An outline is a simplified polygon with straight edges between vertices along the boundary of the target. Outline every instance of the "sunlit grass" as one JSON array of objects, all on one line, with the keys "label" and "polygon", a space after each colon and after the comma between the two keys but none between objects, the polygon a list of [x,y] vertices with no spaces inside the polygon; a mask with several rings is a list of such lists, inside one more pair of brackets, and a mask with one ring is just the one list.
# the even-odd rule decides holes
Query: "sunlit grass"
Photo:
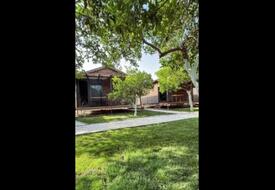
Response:
[{"label": "sunlit grass", "polygon": [[135,118],[133,112],[121,113],[107,114],[103,115],[93,116],[79,117],[75,119],[81,122],[90,124],[97,123],[108,122],[113,121],[126,120],[124,119],[138,118],[150,116],[167,114],[168,113],[159,112],[155,112],[145,110],[141,111],[138,111],[137,115]]},{"label": "sunlit grass", "polygon": [[103,189],[112,190],[149,190],[153,189],[166,190],[198,190],[198,118],[191,119],[152,125],[151,127],[146,127],[128,128],[86,135],[76,136],[76,190],[99,190]]}]

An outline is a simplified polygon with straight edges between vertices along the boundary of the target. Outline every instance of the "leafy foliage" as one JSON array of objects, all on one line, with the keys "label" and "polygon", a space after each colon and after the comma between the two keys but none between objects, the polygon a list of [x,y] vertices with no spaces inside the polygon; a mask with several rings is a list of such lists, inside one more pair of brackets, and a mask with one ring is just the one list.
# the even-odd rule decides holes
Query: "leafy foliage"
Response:
[{"label": "leafy foliage", "polygon": [[165,67],[161,67],[159,71],[156,72],[157,77],[158,76],[160,91],[162,93],[166,91],[175,91],[182,87],[182,84],[190,82],[190,78],[189,77],[183,68],[180,68],[174,69],[168,66],[163,66]]},{"label": "leafy foliage", "polygon": [[[187,73],[191,81],[197,90],[198,92],[199,85],[198,87],[199,79],[199,57],[197,53],[197,56],[192,57],[192,60],[182,60],[182,58],[181,54],[177,53],[174,53],[160,60],[162,67],[171,67],[171,69],[175,70],[179,69],[180,70],[183,68]],[[186,79],[182,79],[180,80],[184,80]]]},{"label": "leafy foliage", "polygon": [[108,97],[112,100],[116,100],[125,101],[132,104],[134,103],[136,98],[136,94],[134,94],[132,90],[133,88],[134,87],[130,84],[128,84],[125,82],[120,78],[116,76],[112,78],[112,82],[113,90],[112,92],[108,94]]},{"label": "leafy foliage", "polygon": [[131,104],[135,104],[136,100],[136,97],[139,97],[144,95],[148,93],[148,91],[152,88],[153,84],[153,79],[152,81],[151,75],[145,72],[142,72],[135,69],[136,70],[131,70],[127,72],[127,76],[124,80],[120,78],[116,77],[113,78],[113,89],[112,93],[109,94],[109,98],[115,100],[120,100],[125,101]]},{"label": "leafy foliage", "polygon": [[81,79],[85,78],[85,71],[81,70],[77,69],[79,70],[76,70],[75,75],[76,80],[77,79]]},{"label": "leafy foliage", "polygon": [[178,52],[183,58],[192,60],[194,56],[198,53],[198,0],[166,0],[162,1],[156,0],[141,0],[137,1],[125,0],[78,0],[76,3],[76,61],[77,67],[81,66],[85,59],[90,59],[95,63],[99,63],[106,65],[118,64],[122,58],[136,66],[138,60],[141,58],[142,51],[149,53],[158,52],[160,57],[164,57],[174,52]]}]

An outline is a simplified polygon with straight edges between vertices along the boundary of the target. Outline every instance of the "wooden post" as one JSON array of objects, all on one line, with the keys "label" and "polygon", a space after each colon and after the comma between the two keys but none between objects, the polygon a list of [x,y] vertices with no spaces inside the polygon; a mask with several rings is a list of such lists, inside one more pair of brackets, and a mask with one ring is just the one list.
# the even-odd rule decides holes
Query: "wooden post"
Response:
[{"label": "wooden post", "polygon": [[[109,79],[110,81],[110,92],[112,92],[112,74]],[[110,103],[111,109],[111,115],[112,113],[112,101],[109,101],[109,98],[107,96],[108,104]]]},{"label": "wooden post", "polygon": [[90,80],[87,76],[87,87],[88,99],[87,97],[88,101],[88,105],[90,106],[90,81],[89,83]]},{"label": "wooden post", "polygon": [[112,74],[110,77],[110,91],[112,91]]}]

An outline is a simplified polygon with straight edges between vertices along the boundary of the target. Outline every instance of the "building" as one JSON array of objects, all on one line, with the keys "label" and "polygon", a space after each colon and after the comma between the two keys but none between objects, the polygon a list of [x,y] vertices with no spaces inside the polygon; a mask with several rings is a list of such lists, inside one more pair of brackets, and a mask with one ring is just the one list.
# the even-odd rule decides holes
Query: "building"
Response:
[{"label": "building", "polygon": [[125,77],[125,73],[116,69],[108,67],[102,67],[94,69],[85,72],[86,76],[82,79],[77,79],[76,82],[76,107],[88,107],[109,106],[118,105],[121,103],[114,101],[112,101],[108,99],[108,95],[112,90],[112,77],[116,76],[121,77]]},{"label": "building", "polygon": [[[98,67],[100,68],[93,69],[85,72],[85,77],[82,79],[76,79],[76,86],[75,84],[76,92],[75,97],[76,107],[92,107],[111,106],[122,105],[121,102],[116,101],[112,101],[108,99],[108,95],[112,90],[112,77],[117,76],[123,78],[127,75],[123,72],[114,68],[106,67]],[[182,103],[188,103],[188,96],[186,92],[183,88],[180,89],[175,92],[171,92],[159,93],[159,85],[157,80],[155,80],[153,87],[146,96],[142,96],[141,98],[143,105],[165,103],[163,102]],[[192,97],[194,102],[198,102],[198,94],[193,87],[192,93]],[[140,105],[140,101],[137,97],[137,104]]]},{"label": "building", "polygon": [[[147,95],[143,96],[142,96],[141,100],[144,105],[149,104],[156,104],[168,102],[179,103],[188,103],[188,95],[184,88],[180,88],[180,89],[174,92],[167,92],[161,93],[159,90],[159,85],[157,79],[156,81],[155,79],[153,88],[151,89]],[[198,94],[195,88],[193,88],[191,92],[192,94],[192,101],[198,103]],[[137,99],[137,104],[140,105],[140,101],[138,100]],[[192,85],[190,82],[188,85]]]}]

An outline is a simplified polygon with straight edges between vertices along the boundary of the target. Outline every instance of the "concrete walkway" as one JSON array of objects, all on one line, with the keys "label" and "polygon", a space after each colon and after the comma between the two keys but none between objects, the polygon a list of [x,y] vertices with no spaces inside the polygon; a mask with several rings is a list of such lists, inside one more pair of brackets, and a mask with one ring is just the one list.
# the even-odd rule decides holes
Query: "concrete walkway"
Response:
[{"label": "concrete walkway", "polygon": [[86,123],[80,122],[76,120],[75,121],[75,126],[88,125]]},{"label": "concrete walkway", "polygon": [[171,113],[177,114],[184,113],[188,113],[190,112],[176,111],[175,111],[167,109],[156,109],[146,108],[145,110],[158,112]]},{"label": "concrete walkway", "polygon": [[[76,135],[85,134],[104,131],[115,129],[125,128],[141,126],[153,124],[161,123],[186,119],[197,117],[198,117],[198,112],[183,112],[171,111],[175,114],[166,115],[162,115],[152,116],[142,118],[130,119],[120,121],[116,121],[105,123],[101,123],[85,125],[80,125],[76,126]],[[159,112],[161,110],[149,109],[147,110],[153,111],[157,111]]]}]

